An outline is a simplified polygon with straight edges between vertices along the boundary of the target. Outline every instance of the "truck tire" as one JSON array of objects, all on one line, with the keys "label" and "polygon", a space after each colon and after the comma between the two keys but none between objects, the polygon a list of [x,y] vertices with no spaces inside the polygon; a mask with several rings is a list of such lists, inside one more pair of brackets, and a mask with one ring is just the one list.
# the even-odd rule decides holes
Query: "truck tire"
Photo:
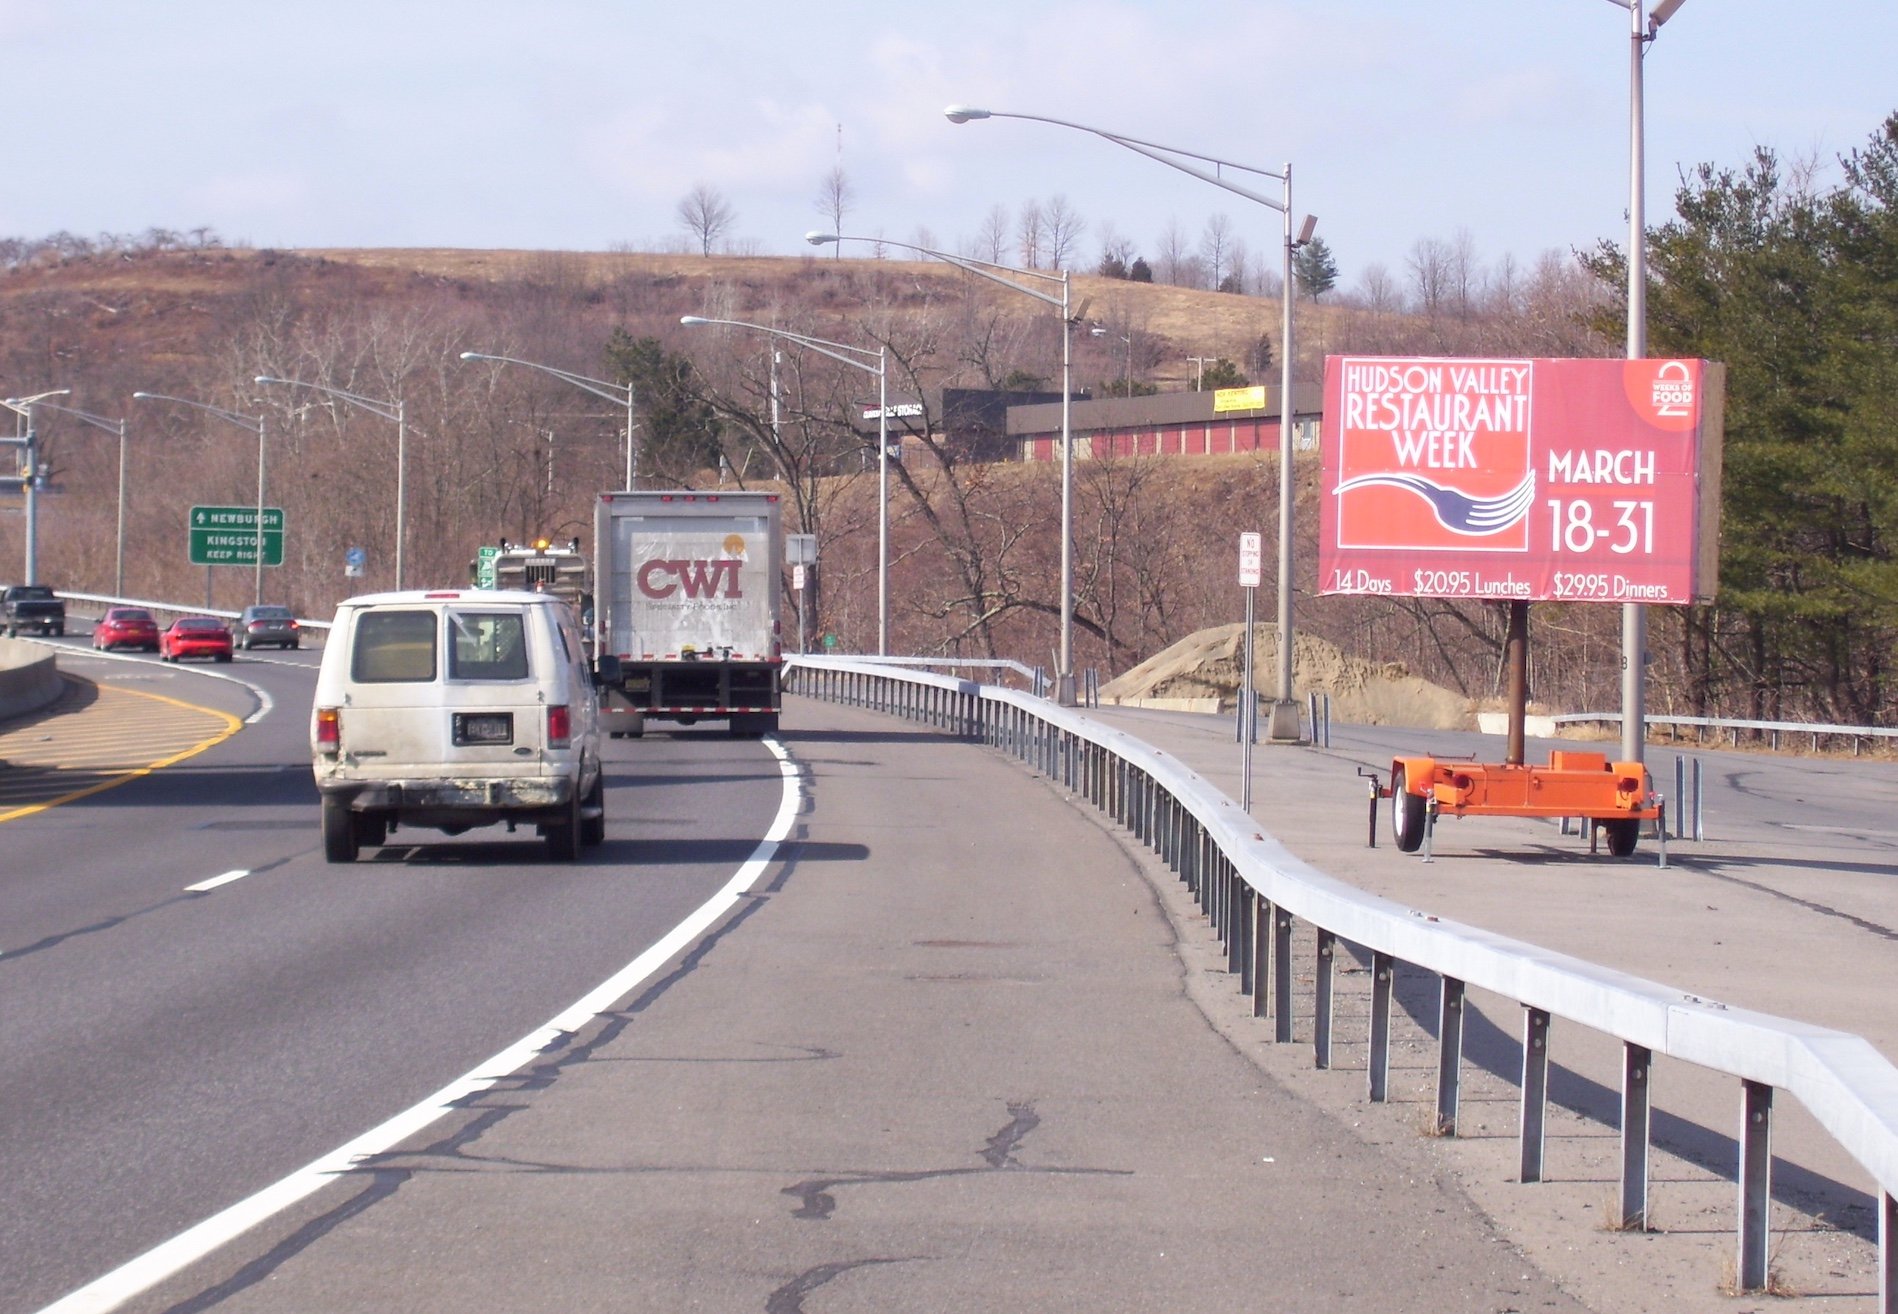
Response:
[{"label": "truck tire", "polygon": [[1390,789],[1393,842],[1402,853],[1416,852],[1421,847],[1426,824],[1426,799],[1408,790],[1404,767],[1393,767]]},{"label": "truck tire", "polygon": [[359,855],[358,833],[354,816],[346,803],[333,797],[324,797],[322,801],[322,834],[325,857],[329,863],[354,863]]}]

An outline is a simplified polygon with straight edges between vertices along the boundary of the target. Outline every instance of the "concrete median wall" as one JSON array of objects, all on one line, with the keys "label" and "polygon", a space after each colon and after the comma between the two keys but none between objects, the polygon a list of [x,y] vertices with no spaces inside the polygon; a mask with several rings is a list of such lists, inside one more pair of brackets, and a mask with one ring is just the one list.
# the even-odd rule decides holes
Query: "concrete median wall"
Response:
[{"label": "concrete median wall", "polygon": [[56,667],[54,651],[48,646],[0,637],[0,720],[21,716],[48,706],[60,696],[62,686]]}]

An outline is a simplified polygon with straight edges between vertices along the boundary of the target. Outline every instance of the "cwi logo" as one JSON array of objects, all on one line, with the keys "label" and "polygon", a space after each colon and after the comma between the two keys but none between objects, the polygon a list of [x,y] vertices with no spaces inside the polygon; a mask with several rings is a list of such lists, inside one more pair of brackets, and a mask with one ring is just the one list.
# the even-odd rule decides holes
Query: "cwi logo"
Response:
[{"label": "cwi logo", "polygon": [[669,599],[682,592],[686,599],[743,599],[740,572],[745,560],[745,544],[741,535],[731,534],[720,544],[725,555],[716,559],[651,559],[642,564],[635,573],[635,582],[641,593],[655,600]]}]

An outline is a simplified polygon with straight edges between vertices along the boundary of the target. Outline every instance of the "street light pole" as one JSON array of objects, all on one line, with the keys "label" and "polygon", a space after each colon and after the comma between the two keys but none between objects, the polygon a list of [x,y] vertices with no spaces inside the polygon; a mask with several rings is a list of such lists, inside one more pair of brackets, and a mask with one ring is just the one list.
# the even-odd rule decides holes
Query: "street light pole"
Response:
[{"label": "street light pole", "polygon": [[261,606],[263,599],[263,575],[265,551],[265,439],[266,427],[263,415],[252,417],[199,401],[169,395],[140,391],[133,394],[134,400],[171,402],[209,413],[236,426],[255,429],[258,441],[256,507],[254,534],[255,581],[254,602]]},{"label": "street light pole", "polygon": [[[885,239],[812,232],[805,237],[812,245],[839,244],[845,241],[867,242],[914,252],[941,261],[1034,298],[1059,310],[1062,334],[1061,475],[1060,614],[1056,680],[1056,702],[1071,707],[1076,702],[1072,642],[1073,618],[1073,458],[1071,424],[1071,349],[1070,276],[1064,268],[1058,277],[1042,271],[1017,268],[955,255],[925,247]],[[1016,280],[1025,278],[1059,285],[1059,296]]]},{"label": "street light pole", "polygon": [[397,427],[397,476],[394,566],[394,588],[400,591],[404,586],[404,552],[406,540],[406,433],[405,400],[386,401],[368,397],[330,386],[297,379],[280,378],[268,375],[255,377],[255,382],[260,385],[281,385],[305,388],[332,396],[396,423]]},{"label": "street light pole", "polygon": [[25,508],[24,583],[37,583],[37,483],[40,476],[34,417],[34,408],[48,397],[70,395],[70,389],[54,389],[22,398],[5,400],[3,404],[20,416],[25,427],[19,431],[19,444],[22,448],[25,479]]},{"label": "street light pole", "polygon": [[[1298,707],[1293,697],[1292,536],[1293,488],[1292,469],[1295,417],[1292,372],[1294,358],[1292,256],[1295,249],[1310,240],[1316,221],[1309,215],[1295,238],[1292,226],[1291,164],[1274,171],[1164,145],[1057,118],[953,105],[945,109],[945,116],[954,124],[993,118],[1006,118],[1045,123],[1091,134],[1281,213],[1283,226],[1281,413],[1280,418],[1280,536],[1278,560],[1278,690],[1268,722],[1268,738],[1274,742],[1297,743],[1301,738]],[[1276,199],[1237,184],[1217,172],[1206,172],[1188,160],[1281,181],[1281,196]]]},{"label": "street light pole", "polygon": [[[743,321],[687,315],[680,318],[683,326],[721,326],[741,328],[803,345],[843,364],[875,375],[878,380],[879,448],[878,521],[878,625],[877,656],[887,656],[889,647],[889,575],[888,442],[887,347],[880,344],[875,353],[876,365],[869,364],[866,358],[873,354],[868,349],[817,338],[790,331]],[[773,407],[775,418],[776,394],[774,381],[773,390]]]},{"label": "street light pole", "polygon": [[112,420],[72,407],[49,402],[42,404],[48,409],[72,416],[99,429],[118,434],[117,528],[116,535],[114,595],[124,597],[125,522],[127,494],[127,432],[125,419]]},{"label": "street light pole", "polygon": [[[1630,146],[1629,206],[1629,233],[1626,354],[1630,360],[1646,356],[1646,294],[1644,100],[1643,62],[1646,45],[1654,40],[1661,27],[1686,0],[1660,0],[1644,15],[1644,0],[1609,0],[1630,12],[1629,96]],[[1646,608],[1640,603],[1624,603],[1622,610],[1622,761],[1643,761],[1645,753],[1645,677],[1647,658]]]},{"label": "street light pole", "polygon": [[625,430],[626,460],[625,466],[626,490],[634,489],[637,470],[635,438],[636,423],[634,389],[631,383],[619,384],[592,378],[545,364],[499,355],[464,351],[458,355],[462,361],[482,360],[518,365],[549,374],[604,399],[624,407],[626,414]]}]

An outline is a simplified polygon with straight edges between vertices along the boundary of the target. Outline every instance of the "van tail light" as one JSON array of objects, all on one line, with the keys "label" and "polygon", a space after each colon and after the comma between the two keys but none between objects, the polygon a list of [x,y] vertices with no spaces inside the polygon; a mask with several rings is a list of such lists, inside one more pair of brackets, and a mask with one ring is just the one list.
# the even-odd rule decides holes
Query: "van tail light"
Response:
[{"label": "van tail light", "polygon": [[571,716],[570,707],[566,705],[550,705],[547,714],[547,736],[548,746],[552,748],[565,748],[570,746],[571,734]]},{"label": "van tail light", "polygon": [[340,709],[333,707],[318,707],[315,713],[315,742],[319,750],[334,753],[340,749]]}]

